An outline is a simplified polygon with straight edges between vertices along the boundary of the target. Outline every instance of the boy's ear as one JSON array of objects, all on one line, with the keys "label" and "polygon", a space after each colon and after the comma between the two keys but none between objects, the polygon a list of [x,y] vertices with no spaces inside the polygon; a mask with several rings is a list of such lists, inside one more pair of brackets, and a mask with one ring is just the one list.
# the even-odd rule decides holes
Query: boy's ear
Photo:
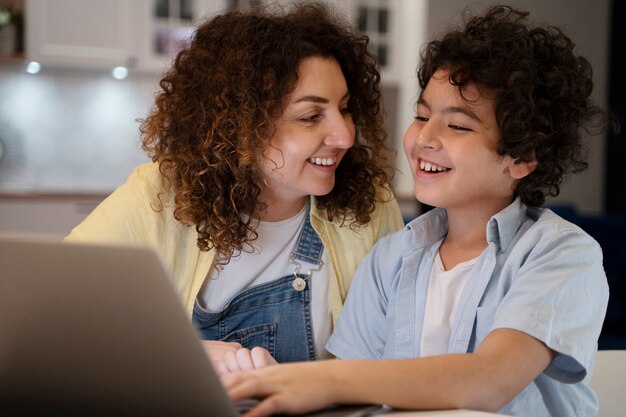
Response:
[{"label": "boy's ear", "polygon": [[522,179],[531,173],[536,169],[537,165],[537,161],[533,160],[528,162],[517,159],[518,160],[513,160],[509,167],[509,171],[512,178],[516,180]]}]

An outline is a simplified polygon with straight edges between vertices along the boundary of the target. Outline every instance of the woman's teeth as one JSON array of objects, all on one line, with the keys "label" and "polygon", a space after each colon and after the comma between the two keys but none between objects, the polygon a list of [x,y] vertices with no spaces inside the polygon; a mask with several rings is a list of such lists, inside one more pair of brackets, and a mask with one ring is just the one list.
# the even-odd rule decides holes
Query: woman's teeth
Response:
[{"label": "woman's teeth", "polygon": [[431,162],[420,161],[420,169],[425,171],[436,172],[441,172],[449,170],[449,168],[447,168],[430,163]]},{"label": "woman's teeth", "polygon": [[319,158],[312,157],[309,161],[313,164],[318,165],[327,166],[335,164],[336,160],[335,158]]}]

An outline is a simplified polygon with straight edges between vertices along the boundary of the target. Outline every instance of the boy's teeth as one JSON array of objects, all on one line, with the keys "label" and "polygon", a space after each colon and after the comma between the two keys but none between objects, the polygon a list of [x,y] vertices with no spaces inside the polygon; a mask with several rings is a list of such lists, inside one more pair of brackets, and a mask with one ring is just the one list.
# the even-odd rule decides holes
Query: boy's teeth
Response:
[{"label": "boy's teeth", "polygon": [[312,157],[311,159],[310,157],[310,162],[317,165],[321,165],[326,166],[333,165],[335,162],[334,158],[318,158]]},{"label": "boy's teeth", "polygon": [[449,169],[444,167],[443,167],[430,163],[431,162],[420,161],[420,169],[425,171],[434,172],[441,172],[446,171]]}]

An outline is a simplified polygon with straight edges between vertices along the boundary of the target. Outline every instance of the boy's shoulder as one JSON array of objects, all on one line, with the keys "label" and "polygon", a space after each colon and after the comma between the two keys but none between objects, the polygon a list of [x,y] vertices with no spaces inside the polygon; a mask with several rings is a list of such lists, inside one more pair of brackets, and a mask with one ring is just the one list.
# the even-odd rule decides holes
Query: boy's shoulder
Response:
[{"label": "boy's shoulder", "polygon": [[558,241],[567,237],[594,241],[583,229],[571,222],[561,217],[549,209],[528,207],[521,202],[519,197],[514,202],[491,218],[487,225],[487,240],[504,252],[511,250],[512,244],[516,246],[521,242],[534,241],[533,245],[550,242]]},{"label": "boy's shoulder", "polygon": [[520,234],[517,245],[528,245],[529,249],[533,247],[538,250],[544,249],[554,251],[564,250],[566,246],[570,248],[579,247],[585,247],[591,250],[594,254],[601,250],[600,246],[594,238],[579,226],[564,218],[547,208],[527,208],[527,219],[520,228]]},{"label": "boy's shoulder", "polygon": [[592,239],[590,235],[578,225],[562,217],[550,209],[548,208],[528,208],[527,210],[529,218],[533,219],[534,223],[533,227],[540,229],[543,229],[547,232],[559,234],[573,234]]}]

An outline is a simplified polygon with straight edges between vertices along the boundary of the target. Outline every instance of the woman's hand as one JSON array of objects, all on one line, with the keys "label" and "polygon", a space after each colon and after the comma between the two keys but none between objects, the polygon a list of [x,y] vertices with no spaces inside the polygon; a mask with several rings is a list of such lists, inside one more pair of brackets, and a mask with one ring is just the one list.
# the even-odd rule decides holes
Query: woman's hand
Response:
[{"label": "woman's hand", "polygon": [[258,405],[245,414],[244,417],[263,417],[278,413],[284,413],[291,414],[308,412],[326,407],[336,402],[334,380],[333,365],[336,360],[321,361],[285,364],[256,370],[251,372],[237,373],[222,376],[222,382],[227,390],[230,397],[235,401],[250,398],[262,398]]},{"label": "woman's hand", "polygon": [[266,349],[259,347],[255,347],[251,350],[242,347],[241,344],[234,342],[227,342],[204,340],[202,342],[206,352],[211,360],[216,371],[220,376],[230,373],[246,371],[265,367],[278,364],[276,361]]},{"label": "woman's hand", "polygon": [[221,375],[229,373],[234,373],[253,370],[270,366],[277,365],[277,362],[266,349],[259,347],[255,347],[251,349],[242,348],[235,351],[229,351],[224,354],[222,369],[217,372]]}]

